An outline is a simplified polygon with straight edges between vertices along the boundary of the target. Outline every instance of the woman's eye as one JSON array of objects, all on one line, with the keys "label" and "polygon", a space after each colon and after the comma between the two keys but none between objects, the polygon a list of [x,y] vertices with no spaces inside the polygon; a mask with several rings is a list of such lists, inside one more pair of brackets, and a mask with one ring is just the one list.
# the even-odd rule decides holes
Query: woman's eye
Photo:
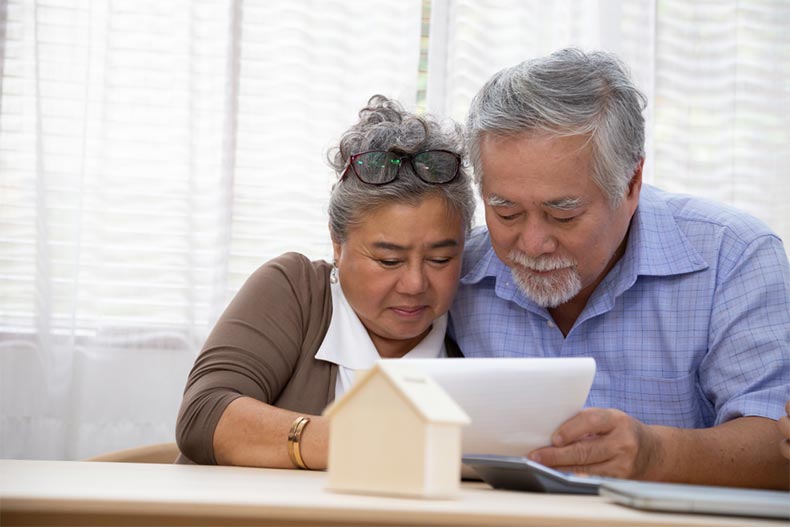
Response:
[{"label": "woman's eye", "polygon": [[384,259],[380,259],[378,260],[380,264],[386,267],[394,267],[401,263],[401,261],[399,260]]},{"label": "woman's eye", "polygon": [[444,265],[450,262],[452,258],[446,257],[439,257],[437,258],[430,258],[429,261],[434,264],[440,265]]}]

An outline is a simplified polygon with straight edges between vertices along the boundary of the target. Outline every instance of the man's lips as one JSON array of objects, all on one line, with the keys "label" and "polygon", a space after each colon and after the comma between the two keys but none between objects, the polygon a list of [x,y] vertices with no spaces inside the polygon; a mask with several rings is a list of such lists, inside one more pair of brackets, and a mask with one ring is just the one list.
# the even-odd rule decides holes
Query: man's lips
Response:
[{"label": "man's lips", "polygon": [[521,269],[531,274],[539,276],[544,276],[559,272],[566,271],[570,269],[570,267],[560,267],[548,270],[538,270],[534,268],[521,265]]},{"label": "man's lips", "polygon": [[547,275],[563,270],[562,268],[549,270],[537,270],[530,268],[525,268],[529,273],[534,274],[539,276],[543,276]]}]

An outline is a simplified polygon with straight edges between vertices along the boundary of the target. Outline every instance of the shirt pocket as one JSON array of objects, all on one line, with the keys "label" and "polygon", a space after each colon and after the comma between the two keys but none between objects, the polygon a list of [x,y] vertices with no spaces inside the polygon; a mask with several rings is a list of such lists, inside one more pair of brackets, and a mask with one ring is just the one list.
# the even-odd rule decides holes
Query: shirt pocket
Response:
[{"label": "shirt pocket", "polygon": [[663,425],[687,428],[703,427],[700,396],[696,383],[696,373],[691,373],[684,376],[675,378],[666,378],[616,374],[608,374],[608,385],[605,389],[609,396],[597,406],[607,406],[621,410],[646,424]]}]

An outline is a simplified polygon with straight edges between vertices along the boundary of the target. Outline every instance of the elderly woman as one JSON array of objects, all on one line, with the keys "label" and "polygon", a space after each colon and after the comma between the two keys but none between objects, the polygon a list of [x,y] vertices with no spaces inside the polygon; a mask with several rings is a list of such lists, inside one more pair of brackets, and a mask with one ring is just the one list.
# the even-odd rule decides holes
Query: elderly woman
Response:
[{"label": "elderly woman", "polygon": [[329,198],[329,226],[334,252],[333,265],[289,252],[265,264],[250,277],[218,321],[189,375],[177,423],[177,442],[182,453],[179,462],[324,469],[327,462],[328,424],[319,413],[351,386],[354,370],[368,369],[380,358],[459,356],[458,348],[445,337],[447,314],[458,283],[465,235],[470,229],[475,203],[469,176],[461,163],[463,137],[456,124],[447,128],[433,118],[406,113],[397,102],[375,95],[360,113],[360,121],[345,133],[331,163],[340,177]]}]

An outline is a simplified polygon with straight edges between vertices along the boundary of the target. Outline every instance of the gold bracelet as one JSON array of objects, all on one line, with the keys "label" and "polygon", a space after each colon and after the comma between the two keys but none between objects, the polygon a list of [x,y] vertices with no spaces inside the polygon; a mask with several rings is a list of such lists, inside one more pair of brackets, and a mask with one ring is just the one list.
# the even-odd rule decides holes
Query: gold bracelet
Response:
[{"label": "gold bracelet", "polygon": [[305,416],[298,416],[293,422],[288,434],[288,451],[291,462],[298,468],[308,470],[310,469],[305,463],[302,457],[300,446],[302,433],[306,425],[310,422],[310,418]]}]

